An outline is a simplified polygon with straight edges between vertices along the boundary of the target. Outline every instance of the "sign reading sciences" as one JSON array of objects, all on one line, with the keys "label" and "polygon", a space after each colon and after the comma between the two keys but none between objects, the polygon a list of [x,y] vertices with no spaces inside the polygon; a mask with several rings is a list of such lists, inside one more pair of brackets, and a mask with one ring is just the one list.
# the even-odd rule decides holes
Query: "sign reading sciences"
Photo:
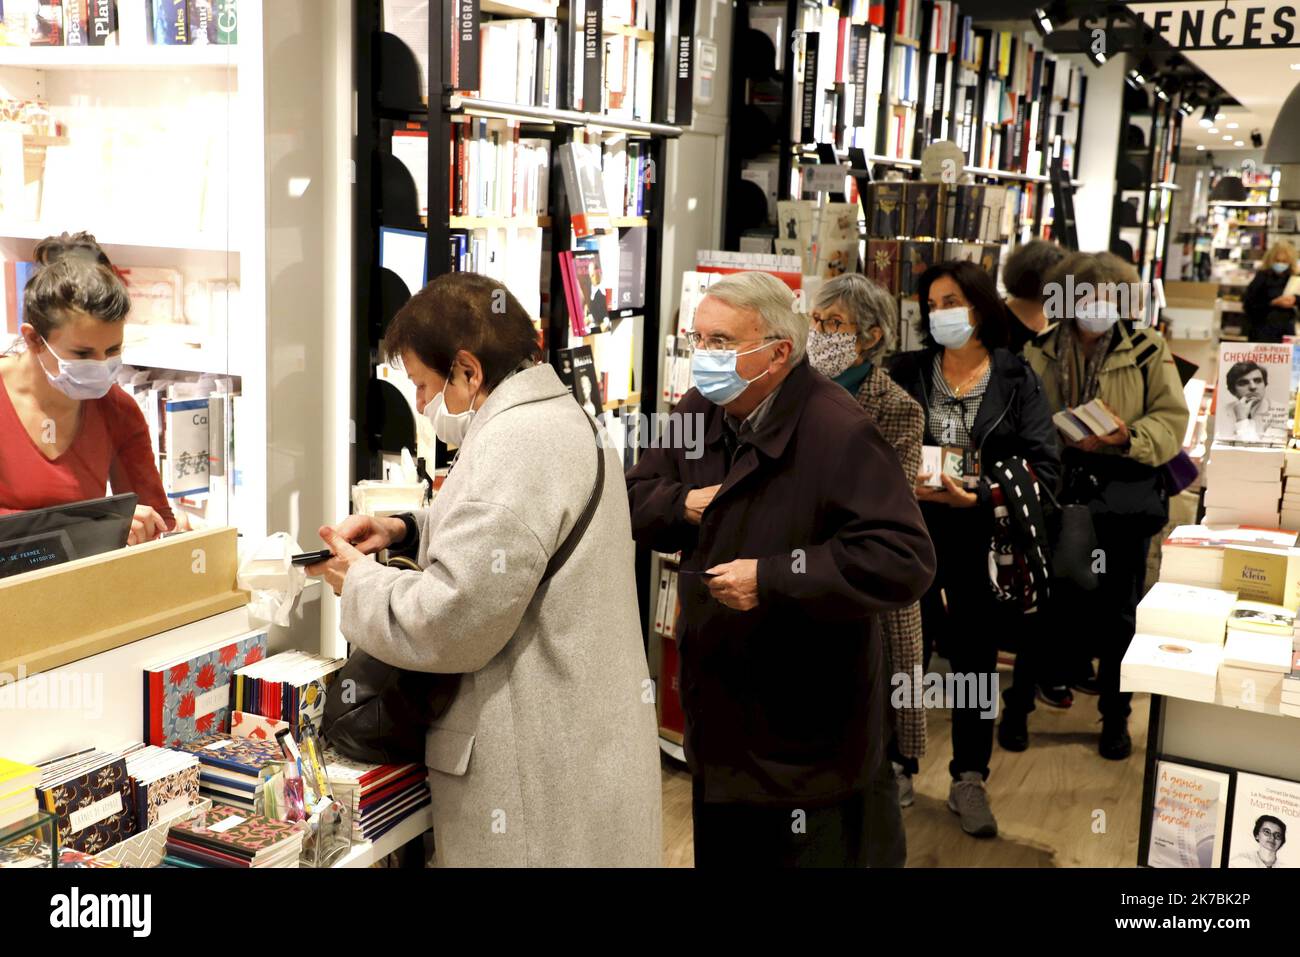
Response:
[{"label": "sign reading sciences", "polygon": [[[1187,51],[1246,48],[1300,47],[1300,7],[1283,2],[1253,2],[1246,0],[1193,0],[1189,2],[1171,2],[1167,0],[1128,0],[1127,6],[1172,47]],[[1105,28],[1104,18],[1082,18],[1080,24],[1085,30],[1094,27]]]}]

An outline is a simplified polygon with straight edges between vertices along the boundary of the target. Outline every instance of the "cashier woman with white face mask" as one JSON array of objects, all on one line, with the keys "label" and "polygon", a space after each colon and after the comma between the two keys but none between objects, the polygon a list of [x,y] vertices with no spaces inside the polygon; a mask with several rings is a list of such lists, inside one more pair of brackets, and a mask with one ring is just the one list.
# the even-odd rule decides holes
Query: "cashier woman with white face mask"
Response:
[{"label": "cashier woman with white face mask", "polygon": [[[457,447],[454,465],[429,507],[398,519],[354,515],[319,533],[336,557],[309,568],[341,596],[340,629],[347,640],[388,665],[414,671],[462,675],[455,701],[427,733],[426,756],[433,798],[436,863],[448,866],[656,866],[660,858],[660,788],[655,711],[642,643],[629,512],[619,453],[596,438],[591,420],[550,365],[540,362],[539,334],[518,301],[497,281],[466,272],[439,276],[402,308],[386,330],[383,354],[401,365],[417,387],[417,405],[432,421],[440,440]],[[381,566],[366,556],[393,545],[415,549],[420,571]]]},{"label": "cashier woman with white face mask", "polygon": [[0,515],[105,497],[110,486],[114,494],[135,493],[139,500],[129,539],[130,545],[152,540],[175,524],[156,466],[148,428],[139,406],[114,382],[121,363],[125,320],[131,304],[125,287],[92,237],[84,233],[66,234],[39,242],[33,258],[40,265],[23,290],[22,341],[0,359]]}]

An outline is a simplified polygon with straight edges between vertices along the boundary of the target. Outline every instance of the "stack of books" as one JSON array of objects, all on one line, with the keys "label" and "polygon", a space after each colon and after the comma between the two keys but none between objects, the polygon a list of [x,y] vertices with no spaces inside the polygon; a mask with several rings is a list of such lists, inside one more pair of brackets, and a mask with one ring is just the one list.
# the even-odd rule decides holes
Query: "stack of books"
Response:
[{"label": "stack of books", "polygon": [[1289,447],[1285,450],[1283,476],[1283,494],[1280,521],[1283,528],[1292,529],[1300,529],[1300,448]]},{"label": "stack of books", "polygon": [[323,715],[327,689],[344,663],[344,659],[327,657],[300,651],[291,651],[275,655],[237,670],[232,678],[231,701],[234,710],[249,715],[257,715],[276,721],[285,721],[296,740],[305,724],[319,730]]},{"label": "stack of books", "polygon": [[255,807],[257,793],[263,781],[275,773],[284,759],[281,747],[275,740],[266,741],[235,738],[228,734],[218,734],[198,738],[178,746],[183,750],[191,752],[200,762],[199,795],[252,813]]},{"label": "stack of books", "polygon": [[1249,526],[1212,529],[1204,525],[1177,526],[1162,545],[1160,581],[1212,588],[1220,588],[1223,582],[1225,548],[1239,546],[1252,546],[1285,552],[1296,545],[1297,536],[1294,531],[1259,528]]},{"label": "stack of books", "polygon": [[1290,672],[1282,677],[1279,709],[1282,714],[1291,716],[1300,717],[1300,649],[1293,652]]},{"label": "stack of books", "polygon": [[1230,525],[1246,525],[1279,528],[1283,487],[1282,476],[1286,451],[1280,447],[1257,445],[1236,445],[1215,441],[1211,447],[1207,472],[1205,524],[1213,526]]},{"label": "stack of books", "polygon": [[41,776],[36,793],[41,806],[56,817],[60,846],[91,854],[100,852],[134,835],[137,828],[125,758],[116,753],[93,748],[40,764]]},{"label": "stack of books", "polygon": [[0,832],[37,814],[38,806],[35,788],[41,779],[41,771],[36,767],[6,759],[0,757]]},{"label": "stack of books", "polygon": [[292,822],[275,820],[224,804],[214,804],[212,808],[177,822],[169,830],[166,846],[166,862],[174,866],[221,868],[286,868],[298,866],[304,835],[303,827]]},{"label": "stack of books", "polygon": [[1053,421],[1057,428],[1070,439],[1076,442],[1091,436],[1102,436],[1110,434],[1120,427],[1120,423],[1109,411],[1100,399],[1094,399],[1086,404],[1054,414]]},{"label": "stack of books", "polygon": [[425,766],[415,764],[371,764],[351,760],[327,748],[325,754],[326,772],[336,799],[352,808],[353,837],[359,841],[373,841],[429,805],[431,800]]},{"label": "stack of books", "polygon": [[1227,622],[1237,600],[1236,592],[1159,582],[1143,598],[1137,609],[1137,631],[1121,664],[1121,690],[1163,694],[1211,703],[1216,699],[1218,669],[1221,663]]},{"label": "stack of books", "polygon": [[190,753],[141,744],[124,752],[132,790],[132,801],[139,831],[173,818],[199,802],[200,774],[200,763],[197,757]]},{"label": "stack of books", "polygon": [[1296,617],[1295,612],[1277,604],[1248,600],[1238,601],[1229,619],[1222,663],[1219,670],[1219,704],[1277,714],[1282,702],[1283,679],[1291,671],[1293,655],[1293,639]]}]

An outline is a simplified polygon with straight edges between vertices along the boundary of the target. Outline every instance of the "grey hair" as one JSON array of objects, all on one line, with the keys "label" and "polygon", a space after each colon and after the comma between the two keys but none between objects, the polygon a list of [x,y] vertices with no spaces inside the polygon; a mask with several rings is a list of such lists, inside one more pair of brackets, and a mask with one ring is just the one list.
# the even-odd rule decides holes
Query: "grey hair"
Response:
[{"label": "grey hair", "polygon": [[708,287],[707,295],[737,309],[757,312],[766,335],[790,341],[792,346],[791,365],[799,362],[805,355],[808,326],[806,318],[796,311],[793,291],[784,283],[767,272],[749,271],[729,275]]},{"label": "grey hair", "polygon": [[819,289],[814,304],[815,309],[824,310],[838,303],[856,324],[858,341],[864,345],[868,343],[870,330],[878,327],[883,332],[880,340],[866,351],[867,358],[874,363],[893,349],[898,321],[897,308],[894,298],[880,285],[857,273],[847,273],[826,281]]}]

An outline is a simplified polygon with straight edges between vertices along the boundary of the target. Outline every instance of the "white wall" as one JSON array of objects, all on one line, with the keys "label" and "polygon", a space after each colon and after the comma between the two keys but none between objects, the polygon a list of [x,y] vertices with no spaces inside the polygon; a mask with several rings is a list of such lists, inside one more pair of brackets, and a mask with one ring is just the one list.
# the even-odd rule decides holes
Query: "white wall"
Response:
[{"label": "white wall", "polygon": [[1077,188],[1075,200],[1076,226],[1081,251],[1099,251],[1109,249],[1113,204],[1116,191],[1116,170],[1123,102],[1124,77],[1127,67],[1127,57],[1122,55],[1109,60],[1102,68],[1088,67],[1088,81],[1083,119],[1082,148],[1075,177],[1083,184]]}]

